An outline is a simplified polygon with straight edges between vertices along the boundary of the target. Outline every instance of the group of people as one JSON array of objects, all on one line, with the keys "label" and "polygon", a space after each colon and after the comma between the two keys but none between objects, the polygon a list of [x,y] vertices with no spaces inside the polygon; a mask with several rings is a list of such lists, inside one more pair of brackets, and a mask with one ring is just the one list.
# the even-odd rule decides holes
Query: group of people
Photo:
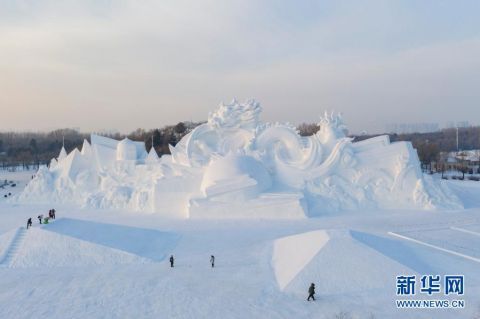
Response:
[{"label": "group of people", "polygon": [[[210,260],[211,267],[214,268],[215,264],[215,256],[213,255],[211,255]],[[171,268],[175,267],[174,266],[174,262],[175,260],[172,254],[169,259]]]},{"label": "group of people", "polygon": [[[55,219],[56,217],[56,210],[54,209],[50,209],[48,215],[48,217],[43,218],[43,214],[38,215],[37,217],[39,221],[39,224],[48,224],[50,219]],[[29,229],[32,225],[32,218],[28,218],[27,223],[27,229]]]},{"label": "group of people", "polygon": [[[2,189],[10,183],[10,185],[14,185],[12,181],[8,182],[8,181],[6,178],[2,185],[0,185],[0,189],[1,187]],[[6,198],[13,195],[12,194],[11,192],[10,192],[4,194],[4,198]],[[11,186],[13,187],[15,186]]]}]

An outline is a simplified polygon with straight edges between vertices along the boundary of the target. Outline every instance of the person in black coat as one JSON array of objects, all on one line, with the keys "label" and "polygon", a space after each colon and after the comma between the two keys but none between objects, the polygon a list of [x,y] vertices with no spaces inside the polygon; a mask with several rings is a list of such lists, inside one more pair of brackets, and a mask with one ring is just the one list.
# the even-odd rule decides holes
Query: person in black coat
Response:
[{"label": "person in black coat", "polygon": [[27,229],[32,226],[32,218],[29,218],[27,222]]},{"label": "person in black coat", "polygon": [[43,215],[40,215],[36,218],[38,218],[40,224],[42,224],[42,221]]},{"label": "person in black coat", "polygon": [[212,254],[210,259],[211,267],[214,268],[215,258],[214,254],[213,256]]},{"label": "person in black coat", "polygon": [[315,284],[313,283],[312,282],[308,290],[309,295],[307,299],[307,302],[308,300],[309,302],[311,297],[315,302],[315,296],[314,298],[315,292]]},{"label": "person in black coat", "polygon": [[171,255],[169,260],[170,262],[171,267],[173,268],[174,266],[174,259],[173,255]]}]

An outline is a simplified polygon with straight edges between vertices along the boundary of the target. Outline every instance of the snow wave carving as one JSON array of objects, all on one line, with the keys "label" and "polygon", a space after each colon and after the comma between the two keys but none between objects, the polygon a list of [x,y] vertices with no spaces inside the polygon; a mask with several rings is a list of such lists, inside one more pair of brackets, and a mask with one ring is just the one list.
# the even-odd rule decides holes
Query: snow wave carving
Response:
[{"label": "snow wave carving", "polygon": [[284,124],[262,123],[260,119],[261,107],[254,99],[241,104],[235,100],[228,104],[221,104],[218,109],[210,114],[207,122],[193,129],[174,146],[170,146],[171,155],[158,156],[154,150],[146,151],[144,143],[127,140],[119,141],[95,135],[91,135],[91,144],[85,141],[81,152],[74,150],[67,155],[63,148],[57,160],[52,159],[50,167],[41,169],[17,200],[21,201],[68,202],[99,208],[117,208],[156,213],[172,218],[302,218],[362,208],[452,209],[462,208],[460,201],[445,185],[422,175],[416,151],[409,142],[391,143],[387,135],[356,142],[345,135],[346,127],[340,114],[326,113],[319,120],[320,130],[313,136],[301,137],[294,127]]}]

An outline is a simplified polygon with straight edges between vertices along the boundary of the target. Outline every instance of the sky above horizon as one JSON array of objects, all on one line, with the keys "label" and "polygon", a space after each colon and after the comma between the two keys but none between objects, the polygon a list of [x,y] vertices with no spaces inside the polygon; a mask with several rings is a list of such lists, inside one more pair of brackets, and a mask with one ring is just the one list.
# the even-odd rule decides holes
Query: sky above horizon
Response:
[{"label": "sky above horizon", "polygon": [[480,58],[480,1],[408,0],[316,1],[254,0],[206,1],[165,0],[161,1],[108,0],[18,1],[0,0],[0,130],[48,130],[70,127],[86,131],[115,130],[128,133],[139,127],[149,129],[184,121],[202,121],[221,101],[257,99],[263,107],[263,121],[317,122],[324,110],[341,111],[351,132],[383,132],[388,123],[450,122],[467,120],[474,124],[480,124]]}]

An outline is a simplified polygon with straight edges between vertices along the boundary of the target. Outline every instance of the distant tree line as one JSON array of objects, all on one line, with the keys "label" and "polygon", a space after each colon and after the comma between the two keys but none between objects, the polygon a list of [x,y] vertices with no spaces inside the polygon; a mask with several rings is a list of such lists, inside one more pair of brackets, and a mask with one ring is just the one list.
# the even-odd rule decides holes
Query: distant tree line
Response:
[{"label": "distant tree line", "polygon": [[[82,133],[72,129],[60,129],[49,132],[0,132],[0,167],[4,168],[19,166],[27,167],[48,164],[51,158],[58,156],[60,149],[64,143],[67,153],[76,148],[81,149],[84,139],[90,140],[90,133]],[[391,142],[410,141],[417,150],[421,162],[426,165],[434,161],[438,161],[442,152],[457,151],[456,138],[456,129],[445,129],[437,132],[402,134],[389,134]],[[147,152],[153,146],[159,156],[170,153],[168,145],[176,145],[181,138],[203,122],[180,122],[175,125],[168,125],[158,129],[147,130],[139,128],[129,134],[113,133],[101,133],[101,135],[120,140],[126,137],[132,140],[145,142]],[[480,127],[459,128],[459,150],[480,149]],[[308,123],[302,123],[296,127],[300,135],[307,136],[315,134],[320,128],[318,124]],[[352,135],[355,142],[383,134],[374,135]]]},{"label": "distant tree line", "polygon": [[175,146],[183,137],[203,122],[180,122],[175,125],[169,125],[159,129],[145,130],[140,128],[125,136],[109,136],[116,139],[120,139],[127,137],[132,140],[145,142],[146,148],[148,152],[153,146],[159,156],[166,154],[170,154],[169,145]]},{"label": "distant tree line", "polygon": [[[81,150],[84,138],[90,142],[90,133],[84,133],[71,129],[60,129],[49,132],[0,132],[0,168],[6,169],[9,168],[14,169],[18,167],[28,168],[48,164],[52,158],[57,157],[63,144],[68,154],[75,148]],[[113,133],[98,133],[101,135],[119,140],[127,137],[132,140],[145,142],[147,151],[151,149],[152,143],[159,156],[170,153],[168,145],[175,145],[185,135],[201,123],[181,122],[175,125],[169,125],[162,128],[147,130],[139,128],[129,134]]]},{"label": "distant tree line", "polygon": [[22,166],[25,168],[42,165],[48,163],[50,159],[57,156],[65,140],[65,149],[72,149],[81,144],[88,134],[83,134],[71,129],[61,129],[45,133],[29,132],[0,132],[0,166],[4,169],[8,167]]}]

